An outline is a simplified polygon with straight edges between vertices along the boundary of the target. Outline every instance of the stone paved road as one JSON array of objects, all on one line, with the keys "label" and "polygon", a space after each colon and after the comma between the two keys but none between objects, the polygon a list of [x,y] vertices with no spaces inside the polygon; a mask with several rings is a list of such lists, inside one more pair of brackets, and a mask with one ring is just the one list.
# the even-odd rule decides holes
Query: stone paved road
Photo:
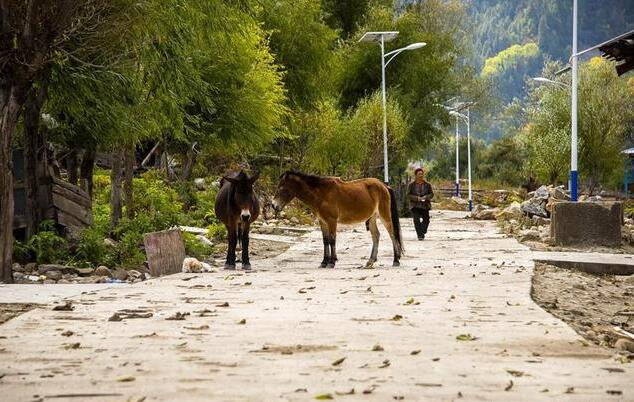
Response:
[{"label": "stone paved road", "polygon": [[[119,286],[74,296],[76,310],[67,312],[52,311],[50,307],[35,309],[0,326],[0,399],[4,401],[52,400],[57,401],[269,401],[276,400],[305,401],[331,397],[336,400],[525,401],[552,400],[591,401],[634,401],[634,366],[617,362],[609,351],[585,344],[573,330],[538,307],[530,298],[531,253],[517,242],[498,233],[493,223],[465,220],[460,212],[434,212],[430,234],[425,242],[416,242],[411,224],[403,220],[407,254],[400,269],[392,269],[390,247],[383,232],[377,269],[359,269],[370,250],[370,237],[362,226],[343,229],[338,238],[340,264],[333,270],[315,269],[321,258],[321,235],[315,232],[277,258],[255,263],[255,273],[179,274],[129,286]],[[113,321],[107,319],[122,308],[154,313],[152,317]],[[165,320],[177,312],[189,313],[184,320]]]}]

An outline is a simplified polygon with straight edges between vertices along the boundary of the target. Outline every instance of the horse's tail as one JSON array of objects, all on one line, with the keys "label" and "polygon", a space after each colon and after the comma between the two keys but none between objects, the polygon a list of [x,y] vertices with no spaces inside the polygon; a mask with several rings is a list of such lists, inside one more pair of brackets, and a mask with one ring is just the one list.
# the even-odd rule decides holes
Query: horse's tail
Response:
[{"label": "horse's tail", "polygon": [[390,203],[391,219],[395,237],[397,245],[402,253],[400,254],[405,254],[404,246],[402,240],[402,236],[399,218],[398,211],[398,206],[396,196],[393,189],[386,185],[389,192],[390,198]]},{"label": "horse's tail", "polygon": [[366,220],[365,225],[366,227],[366,231],[369,231],[370,229],[370,219]]}]

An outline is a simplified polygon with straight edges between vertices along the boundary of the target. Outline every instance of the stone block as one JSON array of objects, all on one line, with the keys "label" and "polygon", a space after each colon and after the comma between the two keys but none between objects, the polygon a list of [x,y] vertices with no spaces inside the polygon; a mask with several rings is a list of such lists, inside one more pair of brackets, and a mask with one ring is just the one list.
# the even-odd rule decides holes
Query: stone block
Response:
[{"label": "stone block", "polygon": [[551,218],[551,236],[555,245],[566,246],[576,246],[580,245],[593,246],[620,247],[621,243],[621,227],[623,220],[623,206],[621,202],[586,203],[582,202],[559,202],[554,205]]}]

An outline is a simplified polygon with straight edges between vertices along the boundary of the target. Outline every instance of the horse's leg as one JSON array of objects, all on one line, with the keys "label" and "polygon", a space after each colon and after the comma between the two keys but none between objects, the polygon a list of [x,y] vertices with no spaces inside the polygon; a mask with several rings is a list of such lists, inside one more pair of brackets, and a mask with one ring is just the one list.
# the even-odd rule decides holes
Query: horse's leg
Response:
[{"label": "horse's leg", "polygon": [[235,269],[235,263],[236,257],[235,252],[237,241],[238,234],[235,225],[230,225],[232,226],[227,226],[228,236],[228,243],[227,256],[225,265],[225,269],[231,270]]},{"label": "horse's leg", "polygon": [[371,254],[366,264],[366,267],[372,267],[375,262],[377,261],[378,247],[379,242],[380,234],[377,224],[377,217],[375,213],[367,222],[368,226],[368,230],[370,231],[372,238],[372,249]]},{"label": "horse's leg", "polygon": [[328,240],[330,248],[330,259],[327,265],[328,268],[334,268],[337,260],[336,248],[337,220],[332,220],[334,221],[328,222],[328,229],[329,233]]},{"label": "horse's leg", "polygon": [[245,223],[241,225],[242,231],[242,237],[241,235],[242,243],[242,266],[243,270],[251,270],[251,266],[249,256],[249,237],[250,223]]},{"label": "horse's leg", "polygon": [[400,249],[394,230],[394,225],[392,224],[391,215],[390,202],[389,197],[385,200],[381,200],[379,204],[379,213],[382,222],[389,234],[393,244],[394,258],[393,262],[393,266],[400,266],[401,249]]},{"label": "horse's leg", "polygon": [[329,235],[328,227],[326,223],[320,220],[320,224],[322,232],[322,236],[324,248],[324,254],[323,259],[320,265],[320,268],[325,268],[329,262],[330,258],[330,254]]}]

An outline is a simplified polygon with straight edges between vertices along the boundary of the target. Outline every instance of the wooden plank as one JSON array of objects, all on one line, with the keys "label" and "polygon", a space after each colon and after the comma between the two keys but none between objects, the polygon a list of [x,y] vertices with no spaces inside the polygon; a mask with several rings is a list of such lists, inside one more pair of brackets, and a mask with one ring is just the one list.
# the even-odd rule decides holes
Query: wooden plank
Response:
[{"label": "wooden plank", "polygon": [[74,216],[66,213],[63,211],[57,211],[57,220],[56,218],[57,223],[63,226],[70,228],[82,229],[90,225],[86,223]]},{"label": "wooden plank", "polygon": [[91,209],[92,203],[89,197],[85,197],[79,194],[64,187],[54,184],[52,188],[53,194],[55,194],[71,201],[88,209]]},{"label": "wooden plank", "polygon": [[183,241],[180,230],[175,229],[165,231],[148,233],[144,235],[144,242],[146,255],[151,276],[159,276],[181,272],[182,268],[182,263],[186,255]]},{"label": "wooden plank", "polygon": [[76,194],[85,198],[90,198],[87,192],[86,192],[79,187],[60,179],[54,176],[53,180],[53,184],[64,188],[69,191],[76,193]]},{"label": "wooden plank", "polygon": [[81,222],[83,222],[85,226],[92,224],[92,214],[90,209],[76,203],[69,199],[63,197],[58,194],[53,193],[53,203],[58,213],[61,212],[74,217]]}]

